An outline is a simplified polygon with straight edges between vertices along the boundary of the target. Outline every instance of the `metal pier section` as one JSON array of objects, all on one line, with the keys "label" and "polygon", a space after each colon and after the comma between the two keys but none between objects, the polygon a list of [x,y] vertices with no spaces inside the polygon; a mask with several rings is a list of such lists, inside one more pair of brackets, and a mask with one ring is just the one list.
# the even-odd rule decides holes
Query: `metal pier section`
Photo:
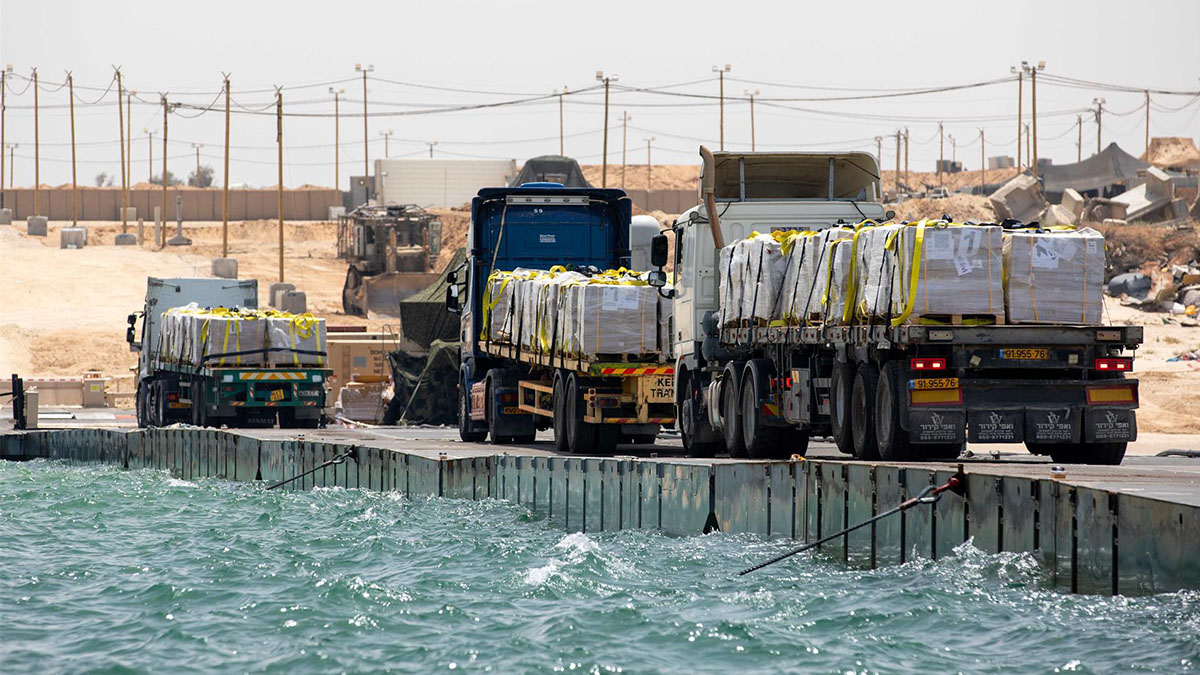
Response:
[{"label": "metal pier section", "polygon": [[[144,431],[85,429],[0,433],[0,459],[21,460],[40,458],[164,470],[182,479],[213,478],[274,483],[310,470],[351,449],[355,458],[324,468],[287,486],[295,490],[335,486],[474,500],[497,498],[520,504],[566,530],[591,532],[622,529],[654,529],[685,536],[713,530],[810,541],[886,510],[930,485],[946,482],[957,466],[949,463],[893,464],[819,459],[791,462],[617,456],[608,458],[564,456],[537,449],[468,444],[442,439],[404,439],[364,430],[323,430],[310,433],[169,428]],[[986,552],[1030,552],[1045,566],[1056,590],[1081,593],[1138,595],[1200,588],[1200,466],[1196,459],[1139,458],[1119,467],[1069,466],[1066,480],[1050,480],[1046,463],[995,462],[966,464],[967,496],[946,495],[934,508],[921,506],[824,545],[822,556],[862,567],[893,565],[918,557],[939,559],[967,540]]]}]

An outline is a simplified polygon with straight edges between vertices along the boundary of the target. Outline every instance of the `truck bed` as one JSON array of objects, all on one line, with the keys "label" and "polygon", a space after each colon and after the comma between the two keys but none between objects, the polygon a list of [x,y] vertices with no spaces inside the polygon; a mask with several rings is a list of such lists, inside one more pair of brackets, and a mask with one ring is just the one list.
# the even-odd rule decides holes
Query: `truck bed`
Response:
[{"label": "truck bed", "polygon": [[1136,349],[1143,341],[1142,326],[1081,326],[1015,325],[949,326],[933,325],[869,325],[865,326],[797,326],[725,328],[721,330],[721,342],[729,346],[742,347],[771,345],[816,346],[865,346],[874,345],[882,347],[913,345],[1022,345],[1083,346],[1101,344]]}]

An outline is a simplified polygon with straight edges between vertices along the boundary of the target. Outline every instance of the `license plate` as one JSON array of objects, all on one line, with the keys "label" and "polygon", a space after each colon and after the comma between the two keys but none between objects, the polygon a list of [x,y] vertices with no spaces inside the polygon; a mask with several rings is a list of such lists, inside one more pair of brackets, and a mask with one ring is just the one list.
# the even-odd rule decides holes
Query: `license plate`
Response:
[{"label": "license plate", "polygon": [[917,379],[912,381],[912,390],[918,390],[959,389],[959,382],[958,378],[926,378],[924,379]]},{"label": "license plate", "polygon": [[283,400],[285,396],[284,390],[280,389],[275,389],[277,390],[272,390],[269,396],[269,400],[273,402]]},{"label": "license plate", "polygon": [[1049,358],[1049,350],[1045,348],[1010,348],[1010,349],[1000,349],[1000,358],[1007,360],[1045,360]]}]

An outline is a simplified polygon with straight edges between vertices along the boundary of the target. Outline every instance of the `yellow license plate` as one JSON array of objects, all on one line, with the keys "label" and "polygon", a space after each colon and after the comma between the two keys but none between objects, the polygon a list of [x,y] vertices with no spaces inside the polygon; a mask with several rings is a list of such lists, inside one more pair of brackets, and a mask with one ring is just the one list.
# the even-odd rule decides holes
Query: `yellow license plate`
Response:
[{"label": "yellow license plate", "polygon": [[957,389],[959,386],[959,382],[958,378],[928,378],[912,380],[912,389],[917,390]]},{"label": "yellow license plate", "polygon": [[1000,358],[1007,360],[1045,360],[1049,358],[1049,350],[1045,348],[1010,348],[1000,350]]},{"label": "yellow license plate", "polygon": [[270,392],[269,400],[273,402],[283,400],[285,396],[285,392],[281,389],[277,389]]}]

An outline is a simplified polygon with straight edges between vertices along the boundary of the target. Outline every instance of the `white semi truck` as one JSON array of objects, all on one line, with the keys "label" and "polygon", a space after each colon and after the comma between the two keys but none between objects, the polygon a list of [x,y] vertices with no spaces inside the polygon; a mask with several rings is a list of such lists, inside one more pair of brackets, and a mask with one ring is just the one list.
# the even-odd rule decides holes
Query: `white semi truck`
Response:
[{"label": "white semi truck", "polygon": [[[709,456],[723,450],[736,457],[775,458],[805,453],[810,436],[832,436],[841,451],[861,459],[916,460],[956,457],[967,442],[1025,443],[1029,450],[1065,462],[1116,464],[1122,460],[1128,442],[1136,439],[1137,380],[1126,378],[1143,331],[1139,326],[977,325],[828,325],[720,327],[718,320],[719,249],[755,232],[819,229],[893,217],[882,205],[878,163],[870,154],[712,153],[702,147],[701,204],[683,213],[675,223],[674,287],[673,327],[677,424],[690,455]],[[667,264],[667,239],[662,234],[653,241],[653,265],[661,269]],[[665,275],[657,274],[652,283],[665,284]]]}]

